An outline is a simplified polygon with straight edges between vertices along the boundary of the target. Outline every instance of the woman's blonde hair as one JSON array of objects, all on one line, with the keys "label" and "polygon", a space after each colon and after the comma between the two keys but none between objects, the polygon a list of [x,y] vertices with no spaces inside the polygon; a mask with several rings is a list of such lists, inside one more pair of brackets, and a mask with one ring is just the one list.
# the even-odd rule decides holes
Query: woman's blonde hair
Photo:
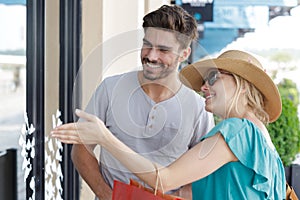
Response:
[{"label": "woman's blonde hair", "polygon": [[252,84],[246,80],[237,75],[233,74],[231,75],[235,78],[236,86],[236,90],[231,103],[229,106],[228,113],[233,109],[238,113],[239,113],[238,108],[238,102],[243,99],[246,100],[247,106],[259,120],[261,120],[264,124],[268,124],[269,122],[269,116],[264,109],[264,97],[260,91]]}]

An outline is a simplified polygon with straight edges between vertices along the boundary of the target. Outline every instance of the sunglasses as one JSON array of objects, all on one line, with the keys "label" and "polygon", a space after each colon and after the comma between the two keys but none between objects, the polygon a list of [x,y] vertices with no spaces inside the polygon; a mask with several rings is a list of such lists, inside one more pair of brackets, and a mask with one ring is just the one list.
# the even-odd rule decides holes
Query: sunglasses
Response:
[{"label": "sunglasses", "polygon": [[207,81],[210,86],[213,86],[215,82],[219,79],[219,75],[222,74],[232,75],[231,73],[227,72],[214,70],[214,71],[209,72],[207,76],[205,77],[203,81],[203,85],[204,85],[206,81]]}]

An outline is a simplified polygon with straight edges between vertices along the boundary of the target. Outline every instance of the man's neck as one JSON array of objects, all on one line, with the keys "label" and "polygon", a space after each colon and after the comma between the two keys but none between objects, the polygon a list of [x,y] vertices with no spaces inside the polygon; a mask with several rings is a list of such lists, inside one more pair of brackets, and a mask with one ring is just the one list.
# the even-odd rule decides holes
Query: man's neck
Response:
[{"label": "man's neck", "polygon": [[151,99],[157,103],[160,102],[164,101],[173,97],[179,90],[182,84],[175,73],[166,78],[153,81],[147,80],[143,77],[143,73],[139,71],[139,81],[141,86],[144,91]]}]

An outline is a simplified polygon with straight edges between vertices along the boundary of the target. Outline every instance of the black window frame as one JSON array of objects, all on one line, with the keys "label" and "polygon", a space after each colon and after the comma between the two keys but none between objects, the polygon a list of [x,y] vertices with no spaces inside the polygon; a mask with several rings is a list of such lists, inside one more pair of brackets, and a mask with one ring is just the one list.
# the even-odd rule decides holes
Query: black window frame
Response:
[{"label": "black window frame", "polygon": [[[27,16],[26,43],[26,111],[28,119],[28,123],[34,125],[35,131],[30,135],[26,135],[26,141],[32,141],[35,137],[35,158],[29,158],[30,163],[32,164],[32,168],[26,180],[26,199],[29,199],[34,194],[36,199],[44,199],[45,187],[44,174],[45,170],[44,163],[44,132],[45,128],[44,119],[44,112],[45,108],[44,101],[44,83],[45,62],[44,58],[45,48],[45,26],[44,22],[45,16],[45,0],[31,0],[26,3]],[[34,177],[35,181],[35,192],[30,187],[30,180]],[[29,156],[31,149],[27,150]]]},{"label": "black window frame", "polygon": [[[81,0],[60,0],[60,57],[59,98],[59,108],[62,114],[62,121],[66,123],[74,121],[73,109],[80,106],[80,100],[79,96],[73,94],[79,94],[80,91],[73,90],[74,81],[80,81],[76,78],[80,67],[81,61],[81,26],[82,14]],[[62,166],[64,176],[63,187],[63,199],[69,199],[78,200],[80,192],[79,185],[79,176],[71,160],[71,153],[72,145],[64,144],[64,148]],[[81,87],[76,87],[77,90]]]},{"label": "black window frame", "polygon": [[[26,2],[27,17],[26,50],[26,111],[29,124],[33,124],[35,128],[35,132],[31,135],[26,135],[26,141],[32,141],[35,137],[35,159],[29,158],[32,165],[32,169],[26,180],[26,199],[32,198],[33,193],[36,199],[41,200],[45,199],[45,156],[44,154],[45,148],[45,96],[45,12],[46,0],[31,0]],[[73,114],[72,105],[79,105],[79,98],[73,98],[73,84],[80,66],[81,58],[81,0],[60,0],[60,31],[59,35],[60,39],[59,94],[59,108],[62,113],[62,122],[69,122],[73,120]],[[62,199],[79,200],[79,176],[74,167],[70,157],[71,145],[63,145],[63,159],[61,163],[64,177],[62,181],[63,194]],[[34,193],[30,187],[30,181],[34,176],[35,182]]]}]

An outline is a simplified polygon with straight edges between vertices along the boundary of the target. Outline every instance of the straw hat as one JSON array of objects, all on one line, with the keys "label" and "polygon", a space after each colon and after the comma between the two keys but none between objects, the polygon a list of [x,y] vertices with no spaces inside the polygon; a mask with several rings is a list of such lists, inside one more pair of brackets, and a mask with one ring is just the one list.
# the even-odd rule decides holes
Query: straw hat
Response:
[{"label": "straw hat", "polygon": [[247,80],[254,85],[264,95],[265,99],[265,111],[269,114],[269,118],[270,122],[274,121],[280,116],[282,108],[281,100],[279,92],[277,87],[272,80],[264,70],[261,64],[255,57],[248,53],[242,51],[234,50],[230,50],[225,52],[215,59],[202,60],[184,67],[180,72],[180,78],[183,83],[187,86],[198,92],[200,91],[203,83],[203,77],[210,68],[216,68],[224,70],[235,74]]}]

